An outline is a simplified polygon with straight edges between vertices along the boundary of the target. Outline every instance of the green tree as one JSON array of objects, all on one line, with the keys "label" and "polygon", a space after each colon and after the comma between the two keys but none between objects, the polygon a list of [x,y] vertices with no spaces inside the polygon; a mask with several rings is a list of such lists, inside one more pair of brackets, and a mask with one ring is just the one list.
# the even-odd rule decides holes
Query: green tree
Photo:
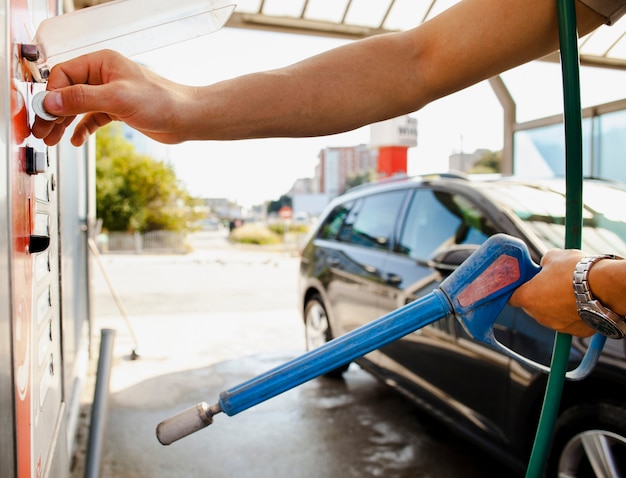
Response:
[{"label": "green tree", "polygon": [[281,195],[279,199],[268,202],[267,211],[269,213],[278,213],[278,212],[282,206],[292,207],[292,197],[285,195]]},{"label": "green tree", "polygon": [[502,151],[489,151],[479,158],[470,170],[469,173],[474,174],[498,173],[501,172],[502,155]]},{"label": "green tree", "polygon": [[353,175],[347,178],[344,185],[342,192],[344,192],[350,189],[359,185],[372,182],[377,179],[377,172],[374,170],[370,170],[365,172],[358,174]]},{"label": "green tree", "polygon": [[123,138],[120,125],[110,125],[98,131],[96,142],[96,196],[98,217],[102,219],[104,228],[114,231],[131,231],[144,232],[154,230],[170,230],[179,231],[191,229],[193,223],[201,218],[199,211],[200,200],[192,197],[180,184],[172,167],[145,155],[136,154],[132,144]]}]

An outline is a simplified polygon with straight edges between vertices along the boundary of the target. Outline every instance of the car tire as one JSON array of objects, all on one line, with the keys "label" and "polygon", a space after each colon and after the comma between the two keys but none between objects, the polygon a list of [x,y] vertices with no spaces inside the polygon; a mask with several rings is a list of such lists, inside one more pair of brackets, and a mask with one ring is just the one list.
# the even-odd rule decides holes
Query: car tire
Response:
[{"label": "car tire", "polygon": [[548,478],[567,477],[626,476],[626,409],[623,405],[605,402],[598,402],[574,406],[566,411],[558,418],[551,454],[548,465]]},{"label": "car tire", "polygon": [[[319,295],[316,294],[310,298],[306,304],[304,313],[305,339],[307,350],[311,350],[320,346],[332,340],[333,336],[326,309]],[[341,378],[343,374],[348,368],[350,364],[345,364],[324,374],[324,376],[332,378]]]}]

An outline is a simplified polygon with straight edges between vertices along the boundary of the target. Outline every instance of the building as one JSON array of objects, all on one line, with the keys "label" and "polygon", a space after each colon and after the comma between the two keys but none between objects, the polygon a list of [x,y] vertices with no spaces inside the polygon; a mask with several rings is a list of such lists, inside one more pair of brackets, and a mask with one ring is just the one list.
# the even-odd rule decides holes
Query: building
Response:
[{"label": "building", "polygon": [[294,183],[291,188],[286,195],[290,197],[295,195],[308,194],[317,194],[320,192],[319,187],[319,181],[315,178],[298,178]]},{"label": "building", "polygon": [[315,171],[315,178],[318,183],[319,193],[327,194],[331,198],[341,194],[345,189],[346,183],[349,178],[354,176],[368,173],[377,170],[378,152],[372,149],[367,145],[362,144],[354,147],[331,147],[323,149],[319,155],[319,162]]}]

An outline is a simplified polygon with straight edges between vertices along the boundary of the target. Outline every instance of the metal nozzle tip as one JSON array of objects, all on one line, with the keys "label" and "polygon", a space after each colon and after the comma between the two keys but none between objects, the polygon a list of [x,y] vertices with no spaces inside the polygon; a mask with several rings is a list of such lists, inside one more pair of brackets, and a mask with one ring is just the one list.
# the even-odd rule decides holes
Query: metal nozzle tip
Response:
[{"label": "metal nozzle tip", "polygon": [[201,429],[206,427],[212,423],[212,417],[216,414],[222,412],[219,404],[211,406],[204,402],[201,402],[159,423],[156,429],[156,435],[159,442],[164,445],[168,445]]}]

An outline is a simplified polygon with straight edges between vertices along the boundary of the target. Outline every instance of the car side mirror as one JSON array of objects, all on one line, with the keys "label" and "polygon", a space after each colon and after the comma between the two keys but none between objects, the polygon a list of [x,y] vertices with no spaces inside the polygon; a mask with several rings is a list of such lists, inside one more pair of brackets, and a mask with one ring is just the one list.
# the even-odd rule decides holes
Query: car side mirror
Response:
[{"label": "car side mirror", "polygon": [[458,244],[437,251],[427,262],[428,266],[436,270],[445,276],[449,275],[455,270],[481,246],[473,244]]}]

